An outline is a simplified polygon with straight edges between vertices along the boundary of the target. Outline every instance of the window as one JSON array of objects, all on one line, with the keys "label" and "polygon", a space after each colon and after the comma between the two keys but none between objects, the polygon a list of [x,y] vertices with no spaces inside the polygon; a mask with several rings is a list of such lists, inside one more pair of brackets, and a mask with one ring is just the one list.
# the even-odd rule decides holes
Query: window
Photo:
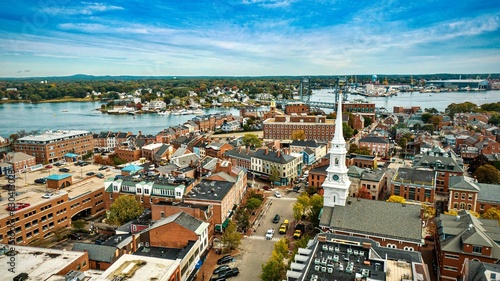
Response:
[{"label": "window", "polygon": [[464,193],[461,194],[461,199],[464,200],[465,200],[466,194]]},{"label": "window", "polygon": [[448,259],[458,260],[459,258],[460,257],[456,255],[446,254],[445,253],[445,258]]},{"label": "window", "polygon": [[475,253],[482,253],[482,246],[478,246],[474,245],[473,246],[472,252]]},{"label": "window", "polygon": [[471,194],[468,195],[468,200],[471,201],[472,201],[473,197],[473,195]]},{"label": "window", "polygon": [[454,199],[458,199],[459,195],[459,193],[458,192],[454,192]]},{"label": "window", "polygon": [[444,268],[445,270],[452,271],[456,272],[458,269],[457,267],[447,266],[445,264]]}]

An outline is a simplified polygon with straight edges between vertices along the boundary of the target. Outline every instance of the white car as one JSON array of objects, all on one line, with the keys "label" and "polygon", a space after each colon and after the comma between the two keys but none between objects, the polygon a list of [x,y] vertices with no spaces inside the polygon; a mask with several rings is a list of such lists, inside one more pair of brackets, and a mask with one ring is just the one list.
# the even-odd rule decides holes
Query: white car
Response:
[{"label": "white car", "polygon": [[45,193],[42,197],[42,198],[47,199],[51,198],[51,197],[55,195],[51,193]]},{"label": "white car", "polygon": [[271,240],[273,238],[275,230],[274,232],[274,228],[269,228],[271,229],[267,229],[269,230],[267,231],[265,236],[266,240]]},{"label": "white car", "polygon": [[280,198],[282,197],[281,193],[278,191],[277,191],[274,193],[275,197]]}]

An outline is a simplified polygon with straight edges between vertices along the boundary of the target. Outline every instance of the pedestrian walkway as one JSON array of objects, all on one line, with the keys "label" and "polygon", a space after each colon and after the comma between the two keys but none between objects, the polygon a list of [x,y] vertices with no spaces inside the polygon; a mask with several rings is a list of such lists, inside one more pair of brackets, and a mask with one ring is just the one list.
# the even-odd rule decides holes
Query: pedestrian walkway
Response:
[{"label": "pedestrian walkway", "polygon": [[276,200],[291,201],[297,201],[297,198],[289,197],[285,197],[277,198],[275,197],[271,200]]},{"label": "pedestrian walkway", "polygon": [[[266,240],[265,236],[246,236],[246,238],[254,240]],[[276,238],[276,237],[269,240],[274,241],[276,242],[280,240],[282,238]]]}]

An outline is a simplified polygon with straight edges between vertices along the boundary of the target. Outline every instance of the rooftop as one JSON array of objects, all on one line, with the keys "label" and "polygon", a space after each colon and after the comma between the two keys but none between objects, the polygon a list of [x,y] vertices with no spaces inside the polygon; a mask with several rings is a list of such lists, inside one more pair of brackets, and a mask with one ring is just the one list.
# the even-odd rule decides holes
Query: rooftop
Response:
[{"label": "rooftop", "polygon": [[44,142],[48,143],[52,141],[56,141],[60,140],[64,138],[73,138],[77,136],[86,135],[90,135],[90,131],[78,130],[60,130],[56,131],[47,131],[42,134],[38,135],[31,135],[23,137],[19,139],[18,140],[19,143],[40,142]]},{"label": "rooftop", "polygon": [[125,254],[112,264],[96,281],[111,281],[118,276],[127,276],[129,280],[169,280],[176,270],[180,265],[178,260],[173,260],[151,257]]},{"label": "rooftop", "polygon": [[203,179],[200,183],[195,186],[189,193],[184,196],[186,200],[190,199],[197,200],[206,200],[221,201],[226,195],[233,186],[233,183],[229,182],[209,180]]},{"label": "rooftop", "polygon": [[10,267],[8,263],[10,257],[6,255],[0,255],[0,270],[2,273],[2,280],[13,280],[14,277],[21,273],[27,273],[30,277],[26,280],[45,280],[51,276],[59,273],[63,269],[84,256],[86,254],[82,252],[40,248],[35,247],[15,246],[16,253],[15,257],[16,261],[15,268],[15,274],[8,270]]},{"label": "rooftop", "polygon": [[399,168],[391,181],[395,182],[407,184],[420,185],[435,187],[436,171],[432,170],[423,170],[411,168]]}]

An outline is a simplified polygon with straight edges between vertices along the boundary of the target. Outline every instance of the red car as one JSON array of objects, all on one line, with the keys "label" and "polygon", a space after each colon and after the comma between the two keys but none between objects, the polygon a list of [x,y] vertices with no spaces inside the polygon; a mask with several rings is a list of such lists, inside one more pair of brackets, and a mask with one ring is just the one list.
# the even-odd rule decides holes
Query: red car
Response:
[{"label": "red car", "polygon": [[17,211],[19,210],[27,207],[31,205],[28,203],[15,203],[15,205],[14,206],[10,206],[5,209],[8,211]]},{"label": "red car", "polygon": [[52,165],[49,165],[45,166],[45,168],[49,169],[53,167]]},{"label": "red car", "polygon": [[263,189],[269,191],[267,190],[271,190],[272,189],[268,186],[263,186]]}]

